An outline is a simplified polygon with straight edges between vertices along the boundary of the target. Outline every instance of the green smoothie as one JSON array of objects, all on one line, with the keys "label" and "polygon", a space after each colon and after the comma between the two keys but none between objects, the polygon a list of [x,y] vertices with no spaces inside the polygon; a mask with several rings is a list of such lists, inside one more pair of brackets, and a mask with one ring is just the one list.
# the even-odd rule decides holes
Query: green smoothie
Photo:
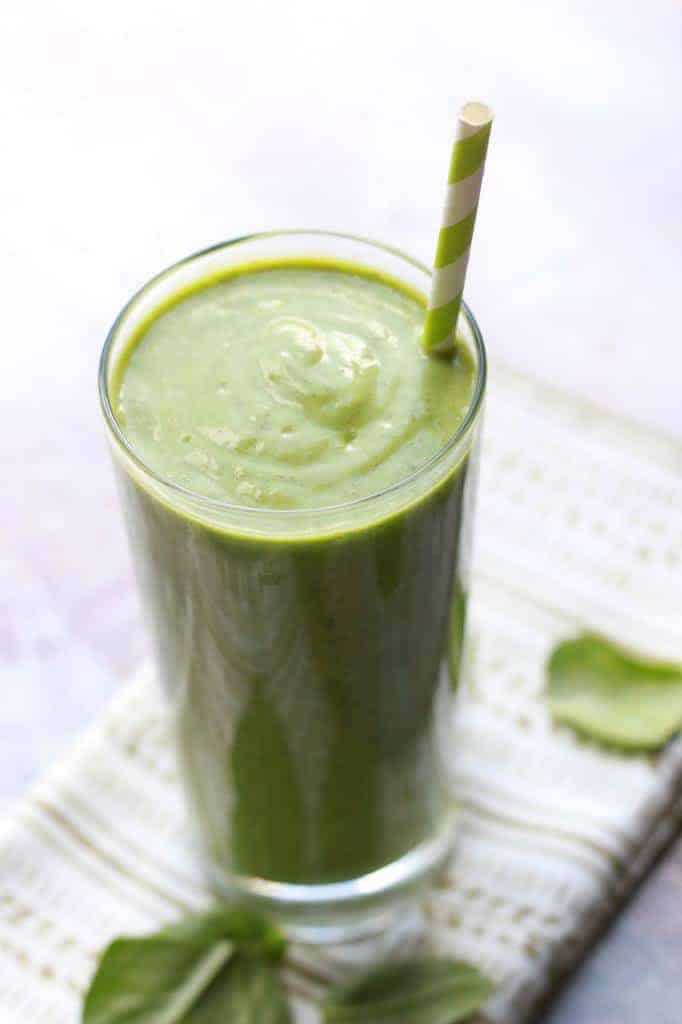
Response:
[{"label": "green smoothie", "polygon": [[425,315],[422,301],[391,282],[341,267],[301,264],[254,268],[224,280],[200,282],[188,293],[177,297],[143,328],[120,363],[113,393],[117,418],[132,444],[154,471],[195,492],[241,505],[289,509],[335,505],[377,492],[403,479],[438,452],[455,431],[471,403],[475,378],[471,353],[463,347],[454,361],[427,357],[418,345]]},{"label": "green smoothie", "polygon": [[[436,458],[470,411],[476,383],[476,360],[465,344],[449,359],[424,356],[418,343],[424,318],[424,299],[398,282],[352,264],[295,261],[247,265],[227,275],[198,280],[170,297],[140,324],[115,363],[109,387],[114,415],[131,450],[159,484],[152,487],[141,472],[121,466],[120,477],[132,545],[161,674],[173,710],[186,786],[196,825],[212,861],[224,874],[301,884],[347,881],[392,863],[437,835],[450,814],[438,730],[452,691],[443,668],[465,515],[468,469],[467,452],[427,483],[405,482]],[[338,506],[332,526],[320,525],[319,510]],[[456,608],[462,608],[463,590],[458,583]]]}]

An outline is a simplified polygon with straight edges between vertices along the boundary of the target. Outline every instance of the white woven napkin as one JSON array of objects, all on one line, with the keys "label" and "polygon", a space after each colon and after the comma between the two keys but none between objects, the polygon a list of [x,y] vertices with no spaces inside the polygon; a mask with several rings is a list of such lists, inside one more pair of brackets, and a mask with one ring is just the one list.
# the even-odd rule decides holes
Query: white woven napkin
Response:
[{"label": "white woven napkin", "polygon": [[[482,1019],[509,1024],[524,1022],[558,975],[577,958],[674,830],[682,810],[682,744],[675,740],[659,757],[628,757],[607,753],[550,724],[541,696],[545,658],[555,642],[589,626],[661,657],[682,660],[682,450],[675,443],[608,416],[498,367],[491,383],[484,449],[472,608],[476,654],[466,684],[451,768],[461,810],[460,843],[449,870],[422,909],[427,926],[420,937],[413,928],[387,938],[387,949],[358,945],[344,955],[352,962],[425,944],[479,964],[498,984]],[[127,687],[71,754],[19,806],[0,834],[0,1020],[5,1024],[67,1024],[79,1020],[79,1001],[102,946],[115,934],[139,932],[210,901],[188,843],[167,718],[147,672]],[[343,957],[294,948],[284,972],[300,1022],[316,1021],[310,998],[328,976],[340,973]]]}]

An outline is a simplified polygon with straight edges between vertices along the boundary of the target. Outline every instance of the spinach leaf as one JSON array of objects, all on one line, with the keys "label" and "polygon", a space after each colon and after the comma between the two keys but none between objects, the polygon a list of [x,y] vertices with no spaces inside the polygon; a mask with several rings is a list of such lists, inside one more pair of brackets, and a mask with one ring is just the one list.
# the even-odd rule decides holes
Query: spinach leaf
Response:
[{"label": "spinach leaf", "polygon": [[84,1000],[82,1024],[224,1024],[228,1021],[243,1024],[289,1024],[291,1020],[274,962],[282,955],[284,941],[273,927],[259,917],[239,908],[227,908],[206,914],[193,916],[147,937],[117,939],[105,950]]},{"label": "spinach leaf", "polygon": [[555,721],[566,724],[595,740],[629,751],[655,750],[663,746],[682,726],[682,666],[662,663],[640,657],[595,634],[587,633],[555,647],[547,665],[547,694],[551,713]]},{"label": "spinach leaf", "polygon": [[455,1024],[468,1018],[484,1003],[492,991],[492,983],[473,966],[459,961],[444,959],[416,959],[407,961],[399,961],[384,965],[346,986],[333,990],[324,1003],[324,1024],[431,1024]]}]

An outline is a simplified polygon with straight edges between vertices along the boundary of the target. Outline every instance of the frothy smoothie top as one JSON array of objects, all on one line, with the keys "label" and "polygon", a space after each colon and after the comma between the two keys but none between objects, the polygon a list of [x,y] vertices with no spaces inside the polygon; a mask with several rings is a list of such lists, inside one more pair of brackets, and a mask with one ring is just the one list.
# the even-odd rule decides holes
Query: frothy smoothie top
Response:
[{"label": "frothy smoothie top", "polygon": [[452,360],[425,356],[419,343],[424,317],[424,303],[394,282],[350,267],[321,264],[280,263],[197,284],[190,292],[180,293],[142,325],[121,358],[114,377],[112,395],[115,416],[134,450],[153,471],[198,494],[245,506],[286,509],[335,505],[374,493],[408,476],[441,448],[457,429],[472,401],[476,376],[473,358],[464,345]]}]

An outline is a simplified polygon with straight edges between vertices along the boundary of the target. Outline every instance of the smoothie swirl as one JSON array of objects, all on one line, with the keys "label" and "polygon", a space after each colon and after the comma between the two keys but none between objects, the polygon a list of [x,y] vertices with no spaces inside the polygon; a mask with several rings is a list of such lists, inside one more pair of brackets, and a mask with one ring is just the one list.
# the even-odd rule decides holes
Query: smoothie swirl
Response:
[{"label": "smoothie swirl", "polygon": [[424,356],[418,343],[424,320],[423,299],[391,281],[351,268],[291,263],[269,265],[203,284],[197,289],[177,295],[138,330],[120,364],[114,391],[115,416],[134,448],[151,469],[193,491],[246,506],[273,508],[303,508],[335,504],[371,494],[404,478],[435,454],[455,431],[471,401],[474,384],[473,362],[466,348],[449,360]]}]

